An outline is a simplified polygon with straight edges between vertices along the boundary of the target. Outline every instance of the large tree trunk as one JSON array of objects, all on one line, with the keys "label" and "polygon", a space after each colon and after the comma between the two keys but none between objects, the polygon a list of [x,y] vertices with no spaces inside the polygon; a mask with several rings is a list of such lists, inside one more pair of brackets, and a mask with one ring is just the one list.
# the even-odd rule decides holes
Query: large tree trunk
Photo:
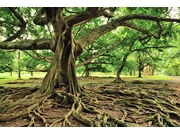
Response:
[{"label": "large tree trunk", "polygon": [[78,95],[78,94],[80,91],[79,87],[78,82],[75,71],[75,45],[72,40],[71,33],[71,28],[65,26],[64,30],[60,36],[59,35],[58,41],[56,46],[56,50],[52,61],[51,66],[42,83],[40,90],[43,93],[48,94],[46,95],[53,94],[55,89],[55,88],[59,90],[67,90],[65,91],[74,95]]},{"label": "large tree trunk", "polygon": [[45,12],[46,12],[47,18],[52,24],[54,31],[55,36],[54,37],[53,46],[53,50],[55,53],[50,67],[44,79],[40,88],[40,92],[45,93],[43,94],[49,95],[53,94],[56,90],[63,90],[74,95],[78,95],[79,91],[79,88],[77,79],[75,71],[75,59],[78,54],[77,55],[77,50],[75,50],[75,46],[72,35],[72,31],[73,25],[71,25],[65,20],[62,12],[62,8],[44,8]]}]

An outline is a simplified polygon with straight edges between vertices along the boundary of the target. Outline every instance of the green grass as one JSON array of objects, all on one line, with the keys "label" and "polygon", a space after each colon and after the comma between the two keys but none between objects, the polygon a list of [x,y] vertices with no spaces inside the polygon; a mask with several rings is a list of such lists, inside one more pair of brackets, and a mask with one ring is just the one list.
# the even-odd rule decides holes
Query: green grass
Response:
[{"label": "green grass", "polygon": [[[136,79],[140,79],[144,80],[142,79],[146,80],[144,79],[157,80],[172,80],[172,78],[168,76],[163,75],[149,76],[143,76],[142,74],[142,78],[138,78],[136,74],[136,76],[133,76],[121,75],[121,78],[124,79],[134,79],[132,80]],[[106,77],[116,77],[116,74],[110,73],[95,72],[90,72],[90,76]],[[82,75],[77,73],[77,76],[81,76]]]},{"label": "green grass", "polygon": [[151,79],[156,80],[172,80],[172,78],[168,76],[143,76],[143,78]]},{"label": "green grass", "polygon": [[[13,71],[12,76],[10,76],[10,73],[0,73],[0,85],[5,84],[5,83],[13,81],[18,80],[18,75],[15,71],[14,73]],[[21,77],[24,81],[25,78],[25,80],[31,78],[43,78],[45,75],[45,73],[37,72],[38,73],[34,73],[32,77],[30,74],[31,73],[23,73],[22,72]]]},{"label": "green grass", "polygon": [[[5,84],[8,82],[17,81],[17,80],[19,81],[21,80],[18,80],[18,76],[17,73],[13,72],[11,77],[10,74],[11,73],[0,73],[0,85],[2,85],[6,87],[24,87],[28,86],[26,87],[33,85],[33,84],[28,83],[20,85],[18,84]],[[142,78],[138,78],[137,76],[126,76],[122,75],[121,78],[125,80],[171,80],[172,78],[168,76],[142,76]],[[34,73],[34,74],[32,77],[31,74],[26,72],[22,72],[21,77],[23,79],[22,82],[23,81],[30,78],[42,78],[44,77],[46,73],[38,72]],[[109,74],[108,72],[108,74],[96,72],[95,72],[91,75],[94,76],[103,77],[115,77],[115,75],[113,74]],[[100,78],[99,82],[103,81],[102,80]],[[113,79],[111,78],[110,80],[114,81],[113,80]],[[103,80],[104,82],[105,81],[104,78]],[[79,76],[81,75],[76,75]],[[107,81],[108,81],[108,79],[106,80]],[[88,79],[87,80],[88,82]]]}]

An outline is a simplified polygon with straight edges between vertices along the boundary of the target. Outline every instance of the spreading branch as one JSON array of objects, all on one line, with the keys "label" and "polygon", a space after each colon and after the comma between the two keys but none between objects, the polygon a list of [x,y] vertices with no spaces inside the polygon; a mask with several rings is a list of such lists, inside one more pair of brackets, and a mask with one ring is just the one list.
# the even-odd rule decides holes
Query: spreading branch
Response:
[{"label": "spreading branch", "polygon": [[0,42],[0,48],[3,49],[10,50],[8,49],[13,49],[28,50],[38,50],[47,49],[51,49],[52,41],[50,38],[45,38],[41,39],[31,40],[26,40],[11,42]]},{"label": "spreading branch", "polygon": [[75,15],[73,15],[66,17],[65,21],[66,21],[69,26],[75,26],[80,25],[93,19],[103,15],[107,15],[107,11],[106,10],[110,8],[95,7],[89,7],[83,12],[79,13]]},{"label": "spreading branch", "polygon": [[80,38],[78,41],[82,46],[84,48],[102,35],[106,33],[111,31],[111,30],[115,29],[120,26],[129,25],[128,27],[130,27],[129,23],[126,21],[133,20],[146,20],[153,21],[157,22],[160,28],[158,36],[155,35],[149,32],[148,31],[134,25],[134,23],[131,27],[144,34],[149,34],[154,37],[160,37],[160,35],[162,32],[162,28],[160,24],[161,21],[170,22],[175,22],[180,23],[180,19],[165,18],[152,16],[147,15],[131,14],[133,15],[128,15],[121,17],[118,18],[106,24],[105,24],[93,29],[82,36]]},{"label": "spreading branch", "polygon": [[[167,18],[153,17],[155,16],[140,15],[134,14],[136,15],[129,15],[118,18],[106,24],[105,24],[93,29],[82,36],[76,42],[76,43],[81,45],[83,49],[90,44],[95,40],[105,33],[109,32],[114,29],[115,29],[120,26],[125,26],[125,25],[129,27],[131,23],[127,22],[129,20],[141,19],[142,20],[149,20],[153,21],[158,22],[160,27],[159,34],[158,36],[151,33],[151,34],[154,37],[160,37],[162,31],[162,27],[160,25],[160,21],[173,22],[175,22],[180,23],[180,20],[178,19]],[[51,49],[52,47],[52,39],[44,38],[43,39],[29,40],[20,41],[12,42],[1,42],[0,44],[0,48],[3,49],[23,49],[30,50],[47,49]],[[143,29],[132,24],[131,27],[144,34],[150,34],[147,30],[143,30]],[[78,18],[80,18],[81,14],[80,16],[79,14],[72,17],[72,20],[69,18],[72,22],[75,18],[75,16]],[[89,13],[84,13],[83,15],[86,19],[88,18],[84,16],[90,14],[92,14],[87,11]],[[79,22],[81,22],[80,19]]]}]

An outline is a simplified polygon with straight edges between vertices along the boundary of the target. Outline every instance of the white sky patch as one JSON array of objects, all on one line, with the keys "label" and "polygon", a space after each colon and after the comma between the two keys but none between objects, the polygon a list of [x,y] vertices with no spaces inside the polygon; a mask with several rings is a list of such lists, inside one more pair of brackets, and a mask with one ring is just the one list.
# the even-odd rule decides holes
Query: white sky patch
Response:
[{"label": "white sky patch", "polygon": [[[171,12],[170,10],[170,14],[171,18],[174,18],[179,19],[180,18],[179,15],[180,17],[180,12],[178,8],[179,7],[172,7]],[[171,8],[170,6],[169,9]]]}]

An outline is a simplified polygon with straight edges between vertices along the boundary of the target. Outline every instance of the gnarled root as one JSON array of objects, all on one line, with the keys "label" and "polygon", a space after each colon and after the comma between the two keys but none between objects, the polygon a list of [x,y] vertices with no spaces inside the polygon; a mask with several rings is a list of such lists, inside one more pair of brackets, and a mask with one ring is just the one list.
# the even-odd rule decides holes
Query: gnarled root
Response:
[{"label": "gnarled root", "polygon": [[[130,126],[180,126],[180,109],[176,101],[171,101],[171,97],[175,97],[178,98],[179,96],[175,94],[173,90],[166,87],[159,87],[155,84],[151,84],[152,86],[150,87],[143,82],[143,84],[132,84],[128,83],[120,84],[113,84],[111,83],[103,87],[101,87],[101,91],[94,91],[81,88],[79,94],[72,94],[65,91],[57,91],[51,96],[44,93],[44,94],[37,92],[28,95],[21,99],[14,99],[13,96],[7,96],[1,99],[0,108],[1,115],[0,116],[0,123],[4,121],[10,121],[19,117],[23,117],[28,118],[29,121],[22,126],[63,126],[67,127],[68,126],[72,127],[77,125],[79,122],[78,126],[87,126],[91,127],[95,126],[99,127],[103,127]],[[51,107],[48,109],[55,109],[53,108],[61,109],[65,108],[67,112],[60,116],[53,117],[46,113],[47,109],[46,108],[48,104]]]}]

